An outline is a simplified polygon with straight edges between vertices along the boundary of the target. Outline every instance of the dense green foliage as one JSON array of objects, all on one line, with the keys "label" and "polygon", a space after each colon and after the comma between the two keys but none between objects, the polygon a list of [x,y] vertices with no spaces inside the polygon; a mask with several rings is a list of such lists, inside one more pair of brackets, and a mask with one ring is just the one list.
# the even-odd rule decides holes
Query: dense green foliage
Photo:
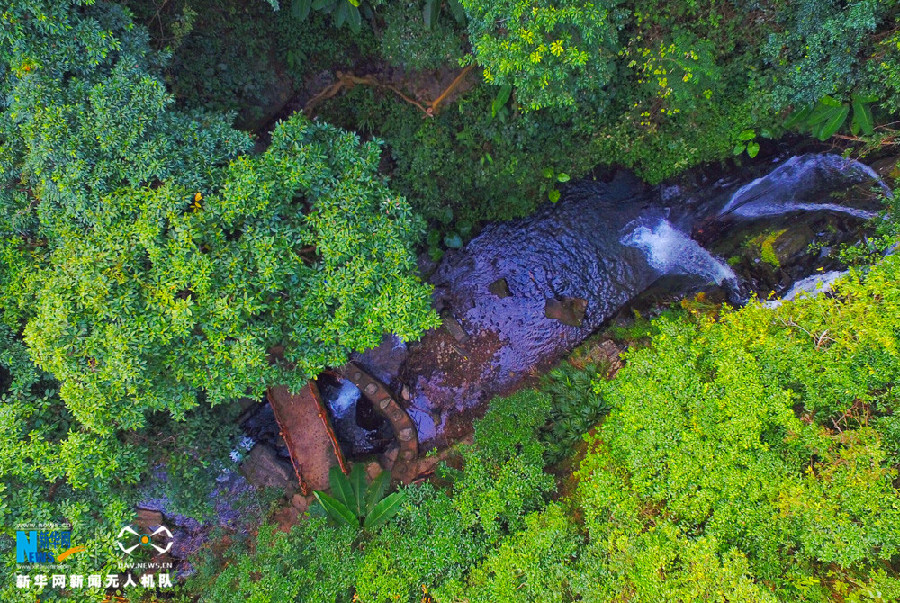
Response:
[{"label": "dense green foliage", "polygon": [[[477,423],[474,444],[462,451],[463,471],[446,471],[453,476],[453,492],[449,494],[426,483],[407,487],[398,512],[390,522],[373,533],[361,533],[340,524],[336,530],[322,525],[319,520],[304,521],[288,535],[261,529],[256,554],[230,564],[211,587],[205,584],[194,586],[208,592],[208,601],[334,601],[334,594],[351,589],[361,601],[413,600],[445,582],[459,585],[465,571],[486,554],[505,535],[525,526],[526,514],[541,507],[554,482],[542,471],[544,447],[535,436],[547,417],[549,399],[534,392],[527,391],[509,398],[496,400],[486,417]],[[276,597],[272,579],[258,580],[257,574],[278,575],[277,566],[307,568],[280,574],[286,582]],[[332,559],[340,559],[340,572],[333,567]]]},{"label": "dense green foliage", "polygon": [[[379,151],[375,144],[360,148],[355,137],[296,118],[277,129],[264,156],[235,160],[218,187],[200,196],[190,190],[168,184],[154,189],[118,193],[108,209],[88,214],[95,227],[86,231],[77,229],[56,238],[42,265],[19,277],[36,300],[24,335],[35,359],[62,381],[61,396],[70,403],[79,420],[94,429],[140,427],[144,411],[166,409],[177,414],[196,405],[200,390],[212,405],[248,394],[260,395],[267,384],[284,383],[297,387],[326,366],[341,364],[348,351],[374,346],[387,328],[409,339],[422,324],[431,324],[425,288],[408,278],[413,262],[407,247],[417,232],[404,200],[390,196],[373,170]],[[283,345],[285,364],[272,364],[266,358],[268,348]]]},{"label": "dense green foliage", "polygon": [[360,5],[372,27],[329,29],[332,21],[314,10],[299,20],[289,6],[273,13],[267,3],[166,3],[160,10],[152,3],[133,0],[129,3],[149,25],[155,45],[175,52],[165,77],[184,106],[237,109],[244,124],[274,117],[289,95],[284,74],[302,99],[319,92],[335,71],[371,74],[425,106],[442,91],[432,83],[466,62],[477,66],[462,88],[430,118],[387,88],[357,86],[324,102],[316,111],[333,124],[384,139],[393,162],[381,166],[392,175],[393,185],[434,228],[431,247],[471,236],[480,221],[524,215],[557,193],[544,172],[580,177],[600,163],[625,165],[654,183],[696,164],[772,148],[768,140],[786,132],[785,117],[830,97],[850,107],[856,98],[874,100],[864,113],[874,130],[851,128],[857,119],[838,123],[845,134],[864,133],[869,144],[892,144],[896,137],[886,123],[895,107],[897,43],[889,34],[898,9],[894,0],[839,2],[726,1],[670,2],[639,0],[593,3],[464,2],[465,19],[461,19],[455,2],[396,3]]},{"label": "dense green foliage", "polygon": [[583,90],[600,90],[608,81],[612,72],[612,60],[617,50],[615,29],[610,20],[609,9],[619,4],[619,0],[603,0],[599,2],[564,1],[560,2],[532,1],[462,0],[468,17],[470,37],[476,59],[484,68],[483,74],[486,82],[501,85],[507,84],[515,86],[523,104],[533,110],[548,106],[574,105],[577,95]]},{"label": "dense green foliage", "polygon": [[[122,560],[114,545],[119,526],[130,522],[140,480],[152,475],[156,492],[167,495],[174,510],[200,515],[209,509],[209,493],[234,441],[238,397],[260,395],[268,385],[283,384],[296,388],[327,366],[343,364],[349,351],[374,346],[388,329],[409,340],[438,321],[429,307],[429,291],[415,275],[411,248],[423,229],[404,199],[390,192],[378,171],[380,145],[299,115],[277,126],[265,153],[250,154],[251,137],[230,127],[230,115],[175,106],[161,79],[165,56],[149,49],[148,36],[118,4],[36,2],[4,4],[0,42],[0,228],[3,395],[2,510],[7,535],[21,522],[68,522],[74,526],[73,542],[90,547],[71,567],[98,570]],[[12,543],[4,537],[3,599],[29,595],[14,589]]]},{"label": "dense green foliage", "polygon": [[[25,320],[24,336],[34,359],[61,381],[61,393],[81,423],[100,433],[142,426],[144,411],[167,409],[177,416],[196,405],[199,391],[212,404],[259,392],[267,385],[284,382],[295,387],[328,365],[339,364],[348,351],[372,346],[387,328],[408,339],[433,322],[426,290],[411,274],[414,263],[408,249],[421,233],[404,199],[392,195],[376,172],[380,149],[374,142],[361,145],[355,136],[296,117],[275,129],[269,149],[260,156],[240,156],[225,168],[224,161],[248,146],[247,136],[232,130],[219,118],[167,110],[170,99],[149,70],[145,40],[115,6],[72,19],[72,27],[89,28],[99,45],[83,50],[70,40],[69,56],[84,63],[62,64],[52,55],[69,35],[62,29],[57,45],[22,46],[32,39],[24,32],[8,41],[5,57],[33,65],[26,73],[10,74],[5,83],[12,102],[3,113],[4,134],[3,245],[6,319],[14,329]],[[281,345],[285,362],[273,365],[266,360],[267,349]]]},{"label": "dense green foliage", "polygon": [[[548,504],[543,495],[553,483],[541,470],[546,447],[540,443],[540,428],[550,416],[552,397],[532,390],[493,401],[486,417],[477,423],[474,446],[462,452],[462,469],[445,473],[453,482],[446,492],[427,485],[407,488],[412,506],[405,504],[397,519],[353,549],[348,541],[341,576],[323,579],[316,588],[349,589],[360,601],[418,600],[424,591],[436,601],[890,601],[900,595],[900,581],[894,568],[900,540],[900,493],[896,485],[900,438],[897,420],[900,330],[900,257],[891,256],[843,281],[833,297],[816,296],[769,309],[755,303],[714,320],[701,314],[661,318],[654,325],[651,345],[636,349],[613,380],[595,379],[595,389],[614,405],[610,415],[588,439],[589,447],[566,497]],[[266,584],[244,573],[239,597],[261,596]],[[217,583],[217,594],[234,588],[239,578],[229,569]],[[305,529],[276,537],[307,550]],[[267,568],[265,558],[259,555],[246,567]],[[328,529],[315,538],[330,541],[337,533]],[[306,563],[313,569],[326,561],[317,558]],[[290,590],[313,599],[312,590]]]},{"label": "dense green foliage", "polygon": [[[600,0],[437,0],[413,1],[275,0],[26,0],[0,3],[0,519],[0,599],[32,601],[38,591],[14,588],[13,531],[20,522],[69,522],[75,543],[89,548],[66,564],[70,573],[113,570],[120,560],[114,538],[140,497],[166,495],[173,511],[201,517],[234,442],[241,397],[258,397],[274,383],[294,388],[390,331],[409,341],[438,322],[412,252],[461,246],[485,221],[526,215],[599,164],[622,165],[655,183],[696,164],[768,151],[773,139],[794,130],[865,152],[900,141],[891,124],[900,107],[900,8],[895,0]],[[606,366],[564,364],[531,390],[494,400],[469,446],[459,446],[431,483],[412,484],[385,498],[386,476],[367,487],[360,468],[319,498],[323,506],[285,535],[264,524],[248,548],[236,546],[199,570],[187,589],[211,601],[886,601],[900,599],[899,417],[900,260],[880,254],[896,237],[896,223],[849,257],[862,266],[834,294],[767,309],[755,304],[715,319],[675,313],[630,331],[644,340],[615,379],[606,382]],[[86,589],[79,598],[97,601],[104,594]]]}]

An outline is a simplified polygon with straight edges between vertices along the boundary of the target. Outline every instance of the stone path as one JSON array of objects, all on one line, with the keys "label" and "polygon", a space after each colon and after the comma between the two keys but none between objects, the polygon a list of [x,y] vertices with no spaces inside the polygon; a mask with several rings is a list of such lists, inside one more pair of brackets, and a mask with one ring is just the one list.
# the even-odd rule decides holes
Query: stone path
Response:
[{"label": "stone path", "polygon": [[329,469],[338,463],[329,434],[319,413],[319,408],[309,384],[296,394],[292,394],[283,386],[269,388],[268,398],[291,456],[292,462],[304,495],[309,494],[313,490],[329,490],[328,475]]}]

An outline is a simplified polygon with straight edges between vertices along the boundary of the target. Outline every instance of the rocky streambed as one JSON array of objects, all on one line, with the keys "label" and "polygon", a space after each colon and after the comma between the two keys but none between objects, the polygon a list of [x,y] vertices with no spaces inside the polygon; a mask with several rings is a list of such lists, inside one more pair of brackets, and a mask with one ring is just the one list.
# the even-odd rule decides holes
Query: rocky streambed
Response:
[{"label": "rocky streambed", "polygon": [[[755,292],[779,294],[808,274],[837,268],[839,244],[858,240],[864,233],[864,223],[883,207],[877,192],[883,187],[873,169],[855,161],[829,154],[812,154],[778,160],[762,173],[711,179],[700,177],[686,183],[648,187],[626,172],[617,172],[606,180],[587,180],[572,185],[558,204],[548,204],[526,219],[488,225],[462,249],[449,252],[429,278],[435,287],[434,302],[445,323],[402,352],[403,359],[383,350],[362,354],[357,360],[372,371],[380,371],[398,394],[403,392],[424,449],[443,444],[468,428],[468,410],[484,404],[491,396],[511,390],[523,379],[558,360],[640,294],[652,286],[677,293],[718,287],[736,304]],[[383,371],[386,356],[395,370]]]}]

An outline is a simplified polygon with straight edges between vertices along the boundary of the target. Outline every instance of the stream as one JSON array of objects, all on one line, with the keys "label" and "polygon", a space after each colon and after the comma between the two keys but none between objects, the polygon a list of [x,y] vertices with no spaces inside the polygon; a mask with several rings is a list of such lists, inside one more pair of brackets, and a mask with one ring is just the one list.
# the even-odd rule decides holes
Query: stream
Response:
[{"label": "stream", "polygon": [[360,354],[355,359],[399,392],[405,385],[410,413],[418,427],[420,444],[441,445],[454,436],[453,420],[466,422],[465,410],[477,407],[492,396],[509,391],[526,376],[540,371],[575,347],[642,292],[664,280],[667,290],[687,292],[715,286],[723,289],[733,304],[745,301],[752,287],[726,263],[692,237],[692,231],[715,230],[717,239],[739,236],[745,226],[762,223],[791,225],[802,221],[795,216],[832,217],[858,229],[881,208],[873,193],[857,194],[852,201],[841,197],[854,186],[863,191],[882,183],[870,167],[839,156],[808,154],[761,167],[768,173],[675,185],[648,186],[621,170],[607,181],[585,180],[567,187],[560,203],[545,205],[528,218],[488,225],[462,249],[448,252],[430,278],[435,287],[434,302],[446,324],[400,352],[406,356],[399,371],[384,371],[385,358],[397,366],[396,351]]}]

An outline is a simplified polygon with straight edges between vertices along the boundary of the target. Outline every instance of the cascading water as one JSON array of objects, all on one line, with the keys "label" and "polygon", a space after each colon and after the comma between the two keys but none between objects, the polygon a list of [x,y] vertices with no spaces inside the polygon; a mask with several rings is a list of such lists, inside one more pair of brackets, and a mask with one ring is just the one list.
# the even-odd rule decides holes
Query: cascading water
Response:
[{"label": "cascading water", "polygon": [[799,211],[830,211],[848,214],[861,219],[875,218],[874,212],[825,201],[827,194],[846,186],[871,180],[879,184],[888,196],[892,195],[890,190],[870,167],[853,160],[834,155],[817,155],[809,154],[789,159],[765,176],[756,179],[738,189],[719,213],[720,217],[728,216],[739,219],[753,219]]},{"label": "cascading water", "polygon": [[650,225],[644,225],[641,221],[626,228],[627,234],[622,239],[623,244],[638,248],[645,252],[650,265],[662,275],[696,276],[706,282],[713,282],[718,285],[729,284],[733,286],[737,284],[737,276],[730,267],[701,246],[687,234],[675,228],[668,220],[650,221]]},{"label": "cascading water", "polygon": [[376,413],[372,404],[353,383],[347,380],[340,380],[325,376],[319,379],[319,388],[321,396],[330,411],[333,428],[346,456],[355,457],[382,452],[390,443],[394,435],[389,423],[382,417]]},{"label": "cascading water", "polygon": [[452,328],[431,333],[411,353],[402,376],[412,389],[410,413],[418,424],[420,441],[439,440],[451,417],[513,386],[542,363],[550,363],[577,345],[612,315],[660,278],[680,276],[687,286],[713,283],[736,290],[738,280],[730,267],[687,235],[699,222],[749,221],[793,212],[814,211],[838,212],[860,219],[874,216],[870,208],[850,207],[834,202],[834,194],[878,177],[866,165],[832,155],[807,155],[787,160],[766,175],[748,183],[716,184],[684,193],[677,187],[649,187],[621,171],[611,182],[585,181],[570,187],[561,203],[545,206],[528,218],[486,226],[464,249],[448,253],[432,277],[436,303]]},{"label": "cascading water", "polygon": [[825,293],[829,292],[837,281],[848,274],[848,271],[827,271],[829,272],[818,273],[797,281],[780,299],[765,302],[764,305],[771,308],[779,307],[785,302],[792,301],[803,295],[807,295],[811,296],[820,293]]}]

